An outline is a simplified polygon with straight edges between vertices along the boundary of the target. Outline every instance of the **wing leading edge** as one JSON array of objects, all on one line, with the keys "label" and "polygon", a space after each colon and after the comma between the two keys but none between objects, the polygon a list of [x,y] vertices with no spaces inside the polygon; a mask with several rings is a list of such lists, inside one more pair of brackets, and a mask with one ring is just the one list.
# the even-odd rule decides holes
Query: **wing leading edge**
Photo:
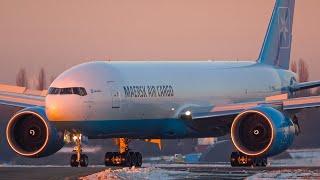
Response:
[{"label": "wing leading edge", "polygon": [[307,89],[318,87],[320,86],[320,81],[312,81],[308,82],[298,83],[290,87],[290,91],[293,92],[302,90]]},{"label": "wing leading edge", "polygon": [[248,109],[263,105],[268,106],[274,107],[281,110],[281,111],[290,113],[294,112],[298,112],[304,109],[309,108],[316,108],[320,107],[320,96],[314,96],[288,99],[288,94],[284,94],[277,96],[273,97],[269,97],[264,101],[246,103],[232,104],[217,106],[213,107],[210,112],[202,113],[192,113],[192,120],[198,121],[199,120],[204,120],[204,119],[213,121],[217,119],[225,118],[228,123],[240,113]]}]

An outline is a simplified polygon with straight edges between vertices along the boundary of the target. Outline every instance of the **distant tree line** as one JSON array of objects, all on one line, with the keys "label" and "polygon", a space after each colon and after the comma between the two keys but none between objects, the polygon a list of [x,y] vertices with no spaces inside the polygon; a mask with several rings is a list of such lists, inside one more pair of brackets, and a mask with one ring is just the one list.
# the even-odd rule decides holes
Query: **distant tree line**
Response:
[{"label": "distant tree line", "polygon": [[24,87],[28,87],[28,83],[26,71],[24,68],[21,68],[16,76],[16,85],[19,86]]},{"label": "distant tree line", "polygon": [[29,88],[33,88],[37,90],[44,90],[48,88],[48,85],[52,83],[55,78],[52,75],[51,77],[48,84],[47,83],[47,79],[46,72],[44,68],[41,68],[38,75],[35,80],[35,84],[34,87],[30,87],[29,79],[27,75],[27,72],[25,68],[20,68],[16,76],[16,85],[19,86]]}]

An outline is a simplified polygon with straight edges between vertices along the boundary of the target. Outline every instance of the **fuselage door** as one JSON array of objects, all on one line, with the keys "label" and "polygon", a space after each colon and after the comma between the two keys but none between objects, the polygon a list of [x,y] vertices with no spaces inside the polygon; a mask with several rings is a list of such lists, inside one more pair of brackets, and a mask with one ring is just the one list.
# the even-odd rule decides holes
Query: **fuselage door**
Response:
[{"label": "fuselage door", "polygon": [[120,92],[115,82],[108,82],[109,87],[110,89],[112,101],[112,108],[120,108],[121,103]]}]

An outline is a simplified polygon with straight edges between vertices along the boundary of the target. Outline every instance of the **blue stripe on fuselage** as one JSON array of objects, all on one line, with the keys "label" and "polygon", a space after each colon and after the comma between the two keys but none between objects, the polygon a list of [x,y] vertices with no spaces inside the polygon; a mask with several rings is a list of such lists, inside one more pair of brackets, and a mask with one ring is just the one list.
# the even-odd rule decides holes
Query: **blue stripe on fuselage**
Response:
[{"label": "blue stripe on fuselage", "polygon": [[138,139],[158,138],[169,139],[181,138],[202,137],[217,136],[216,132],[199,131],[192,128],[192,123],[184,120],[178,119],[144,119],[142,120],[98,120],[76,121],[50,121],[60,130],[68,130],[70,131],[75,130],[79,131],[91,139],[108,138],[115,138],[122,137]]}]

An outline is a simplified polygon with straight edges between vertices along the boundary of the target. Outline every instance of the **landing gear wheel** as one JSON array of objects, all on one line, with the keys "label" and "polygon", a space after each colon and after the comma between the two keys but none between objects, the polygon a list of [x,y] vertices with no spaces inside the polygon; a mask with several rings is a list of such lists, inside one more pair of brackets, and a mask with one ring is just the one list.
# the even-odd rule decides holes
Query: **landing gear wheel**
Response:
[{"label": "landing gear wheel", "polygon": [[71,156],[70,163],[71,167],[78,167],[79,166],[79,162],[77,160],[77,156],[78,155],[74,154]]},{"label": "landing gear wheel", "polygon": [[80,165],[82,167],[87,167],[88,165],[89,159],[88,161],[88,156],[84,154],[82,154],[82,144],[81,140],[82,134],[80,133],[76,133],[78,134],[72,134],[72,138],[75,144],[75,148],[74,146],[73,151],[76,154],[72,154],[70,162],[71,167],[78,167]]},{"label": "landing gear wheel", "polygon": [[112,158],[114,157],[114,153],[110,152],[107,152],[105,155],[105,166],[112,166],[113,165]]},{"label": "landing gear wheel", "polygon": [[240,156],[238,152],[233,152],[231,153],[230,162],[232,167],[240,166],[239,165],[238,160],[239,156]]},{"label": "landing gear wheel", "polygon": [[129,153],[131,157],[131,166],[136,166],[137,162],[137,157],[135,152],[129,152]]},{"label": "landing gear wheel", "polygon": [[142,163],[142,156],[140,152],[127,152],[123,153],[115,152],[107,152],[105,155],[105,166],[117,166],[130,167],[134,166],[137,167],[141,167]]},{"label": "landing gear wheel", "polygon": [[132,160],[131,153],[126,153],[125,156],[125,163],[124,163],[126,167],[132,167]]},{"label": "landing gear wheel", "polygon": [[141,153],[137,152],[131,152],[128,145],[130,141],[129,139],[125,138],[118,138],[117,142],[119,146],[119,151],[117,152],[107,152],[105,155],[105,157],[104,161],[106,166],[115,166],[130,167],[134,166],[137,167],[141,167],[142,163],[142,157]]},{"label": "landing gear wheel", "polygon": [[243,154],[239,152],[232,152],[230,158],[230,163],[232,167],[249,166],[262,167],[266,167],[267,165],[267,158],[265,157],[254,157]]},{"label": "landing gear wheel", "polygon": [[80,166],[83,167],[87,167],[88,165],[88,156],[84,154],[83,153],[80,157]]},{"label": "landing gear wheel", "polygon": [[253,162],[253,166],[260,167],[266,167],[267,165],[267,158],[263,157],[258,157],[260,158],[254,158]]},{"label": "landing gear wheel", "polygon": [[268,163],[267,158],[263,158],[263,161],[262,166],[265,167],[269,164]]},{"label": "landing gear wheel", "polygon": [[140,152],[137,152],[135,153],[137,158],[137,162],[136,167],[141,167],[142,165],[142,156]]}]

